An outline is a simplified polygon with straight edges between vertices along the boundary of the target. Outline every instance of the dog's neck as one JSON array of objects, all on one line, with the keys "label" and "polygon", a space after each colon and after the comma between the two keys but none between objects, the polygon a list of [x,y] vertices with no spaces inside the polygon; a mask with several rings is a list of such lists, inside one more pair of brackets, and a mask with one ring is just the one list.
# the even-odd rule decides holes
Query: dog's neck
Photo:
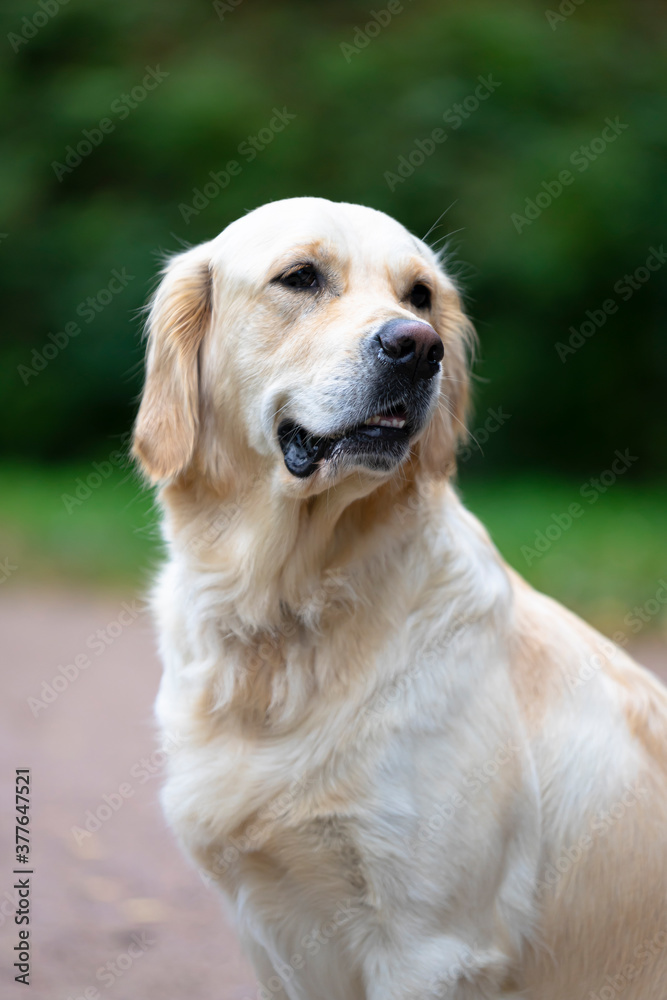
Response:
[{"label": "dog's neck", "polygon": [[378,651],[390,643],[397,622],[430,605],[434,591],[441,595],[437,618],[446,632],[489,612],[504,588],[498,557],[480,525],[464,508],[447,478],[421,480],[414,467],[404,465],[398,475],[353,500],[334,491],[299,502],[261,484],[223,496],[209,488],[182,482],[164,491],[165,531],[172,553],[168,583],[177,617],[181,609],[197,604],[196,632],[183,621],[179,632],[186,657],[203,664],[198,684],[201,700],[197,716],[211,725],[222,714],[257,731],[277,731],[303,715],[315,690],[348,691],[348,684],[372,684]]},{"label": "dog's neck", "polygon": [[291,618],[320,629],[329,604],[354,599],[355,583],[359,574],[375,573],[374,555],[383,560],[386,572],[400,573],[401,558],[424,507],[447,488],[447,482],[420,479],[415,466],[407,462],[396,475],[373,488],[353,481],[303,500],[266,488],[266,480],[259,480],[222,492],[214,488],[182,481],[163,490],[162,499],[166,514],[165,533],[170,545],[201,585],[214,587],[219,595],[221,616],[233,630],[252,632],[280,628]]}]

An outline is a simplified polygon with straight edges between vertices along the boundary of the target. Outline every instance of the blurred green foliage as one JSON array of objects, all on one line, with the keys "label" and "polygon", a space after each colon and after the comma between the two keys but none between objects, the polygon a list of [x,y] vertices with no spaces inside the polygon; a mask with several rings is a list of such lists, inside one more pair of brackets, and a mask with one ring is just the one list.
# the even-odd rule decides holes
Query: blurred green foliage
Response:
[{"label": "blurred green foliage", "polygon": [[[349,2],[172,0],[161,5],[140,0],[38,0],[3,6],[4,53],[0,81],[8,132],[0,167],[0,273],[4,323],[0,387],[5,411],[0,440],[6,454],[50,461],[103,456],[131,423],[141,378],[140,308],[150,291],[161,253],[211,237],[240,214],[270,199],[307,194],[369,204],[390,213],[422,237],[445,214],[428,239],[436,243],[448,236],[450,266],[459,277],[480,335],[475,425],[482,427],[489,406],[511,415],[466,468],[560,472],[586,477],[608,467],[615,449],[629,447],[639,456],[632,478],[660,473],[667,443],[664,408],[667,364],[663,326],[666,268],[653,274],[625,300],[613,285],[638,269],[665,237],[667,81],[664,7],[648,0],[573,4],[519,0],[409,0],[385,23],[386,0],[367,5]],[[555,348],[612,297],[619,308],[563,362]],[[233,158],[242,171],[186,221],[182,209]],[[407,178],[389,185],[386,177],[439,127],[448,134]],[[252,159],[238,147],[268,126],[277,108],[297,116]],[[467,116],[450,109],[471,107],[479,76],[501,84]],[[66,150],[87,141],[84,131],[101,141],[67,171]],[[527,214],[527,198],[547,206],[518,232],[511,216]],[[549,205],[548,186],[567,168],[574,178]],[[606,118],[628,125],[599,151]],[[143,80],[155,68],[168,75],[149,91]],[[81,328],[61,349],[66,340],[68,322]],[[40,372],[34,350],[47,362]]]}]

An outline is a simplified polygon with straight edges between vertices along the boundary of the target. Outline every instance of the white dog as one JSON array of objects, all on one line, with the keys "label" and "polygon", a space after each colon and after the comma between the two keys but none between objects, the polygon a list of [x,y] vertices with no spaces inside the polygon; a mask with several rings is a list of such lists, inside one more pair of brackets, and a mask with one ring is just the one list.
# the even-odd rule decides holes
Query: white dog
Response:
[{"label": "white dog", "polygon": [[146,382],[135,432],[135,455],[160,490],[169,558],[153,597],[165,670],[157,704],[158,719],[171,753],[163,802],[169,821],[192,858],[226,893],[260,981],[258,997],[274,1000],[511,1000],[660,1000],[667,995],[667,695],[662,687],[616,647],[553,601],[535,592],[504,564],[478,521],[464,509],[451,482],[467,397],[466,347],[472,335],[454,286],[430,248],[384,214],[364,207],[305,197],[267,204],[169,263],[151,308]]}]

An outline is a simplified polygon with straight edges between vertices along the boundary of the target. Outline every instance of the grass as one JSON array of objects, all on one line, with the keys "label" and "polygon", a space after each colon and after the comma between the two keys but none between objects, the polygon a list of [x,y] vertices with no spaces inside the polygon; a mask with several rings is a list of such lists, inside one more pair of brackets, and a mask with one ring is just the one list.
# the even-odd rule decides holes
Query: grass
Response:
[{"label": "grass", "polygon": [[11,574],[17,585],[28,581],[60,585],[93,585],[111,588],[143,585],[149,578],[160,552],[157,519],[151,494],[145,490],[132,470],[115,468],[97,485],[93,464],[86,466],[1,466],[0,474],[0,557],[6,555],[17,569]]},{"label": "grass", "polygon": [[[618,482],[592,504],[580,496],[578,483],[532,479],[464,480],[460,487],[466,504],[481,518],[506,560],[539,589],[547,592],[606,631],[629,628],[625,617],[648,601],[654,610],[661,579],[667,581],[667,507],[664,488],[659,484],[640,486]],[[12,465],[0,467],[0,564],[5,556],[13,567],[7,585],[36,584],[78,587],[144,588],[160,555],[159,535],[152,497],[129,470],[114,468],[107,477],[96,479],[94,466],[41,467]],[[652,615],[647,628],[667,630],[667,605]],[[582,514],[568,525],[563,515],[572,503],[579,503]],[[541,554],[535,541],[538,531],[543,537]]]}]

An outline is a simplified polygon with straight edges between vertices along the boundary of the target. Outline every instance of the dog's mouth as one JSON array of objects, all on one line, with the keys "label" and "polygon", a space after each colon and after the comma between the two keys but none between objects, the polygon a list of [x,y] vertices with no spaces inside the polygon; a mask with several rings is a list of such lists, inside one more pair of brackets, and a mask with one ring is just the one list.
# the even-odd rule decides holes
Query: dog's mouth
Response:
[{"label": "dog's mouth", "polygon": [[277,432],[279,442],[288,472],[299,478],[309,477],[326,460],[353,456],[358,462],[376,470],[388,470],[406,455],[413,429],[407,410],[401,406],[392,406],[375,413],[364,421],[332,436],[322,436],[311,433],[292,420],[285,420],[279,426]]}]

